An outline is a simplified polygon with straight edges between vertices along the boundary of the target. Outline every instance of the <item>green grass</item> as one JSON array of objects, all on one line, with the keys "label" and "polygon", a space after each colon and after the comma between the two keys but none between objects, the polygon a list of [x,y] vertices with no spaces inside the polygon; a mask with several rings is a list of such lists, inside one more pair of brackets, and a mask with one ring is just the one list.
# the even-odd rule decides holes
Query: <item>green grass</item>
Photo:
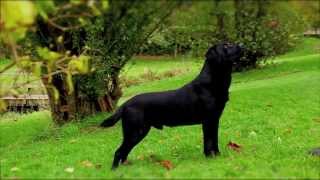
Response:
[{"label": "green grass", "polygon": [[[212,177],[229,178],[234,177],[241,178],[320,178],[320,162],[318,157],[312,157],[307,153],[311,148],[320,146],[320,94],[320,56],[315,47],[319,46],[320,41],[315,39],[306,39],[301,46],[288,54],[277,57],[272,64],[262,68],[241,73],[235,73],[231,89],[231,96],[221,120],[219,145],[222,155],[216,158],[206,159],[202,153],[202,134],[200,126],[187,126],[160,130],[152,129],[148,136],[133,150],[129,157],[132,165],[121,166],[117,171],[110,171],[113,155],[122,138],[121,134],[120,123],[109,129],[100,129],[95,126],[106,116],[102,114],[85,119],[82,123],[72,123],[59,128],[52,125],[49,112],[40,112],[19,116],[15,114],[7,114],[0,118],[0,157],[1,177],[44,178],[77,178],[81,177],[128,178],[150,177],[171,178],[203,178]],[[138,76],[147,64],[152,71],[163,72],[173,67],[190,68],[190,72],[170,78],[144,83],[126,88],[121,102],[138,93],[152,91],[157,91],[177,88],[191,80],[198,72],[201,65],[198,60],[187,60],[183,62],[179,60],[162,60],[156,61],[138,60],[124,71],[127,75]],[[168,170],[153,159],[168,160],[173,164],[173,169]],[[241,152],[236,152],[225,146],[231,141],[241,145]],[[64,171],[69,167],[75,168],[72,173]]]}]

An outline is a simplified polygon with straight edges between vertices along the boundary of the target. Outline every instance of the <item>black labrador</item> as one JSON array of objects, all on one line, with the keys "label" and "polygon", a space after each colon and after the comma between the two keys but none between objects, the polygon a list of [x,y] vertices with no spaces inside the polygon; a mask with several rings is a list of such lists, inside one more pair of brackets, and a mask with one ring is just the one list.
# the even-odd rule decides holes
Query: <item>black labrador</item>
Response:
[{"label": "black labrador", "polygon": [[165,126],[174,127],[172,126],[187,125],[202,124],[204,144],[204,153],[207,157],[219,154],[218,141],[218,133],[219,119],[228,100],[229,91],[228,91],[231,81],[232,64],[238,61],[242,54],[242,49],[240,46],[228,43],[222,43],[212,47],[207,51],[204,65],[199,75],[191,82],[176,90],[166,91],[162,92],[146,93],[135,96],[126,102],[110,117],[102,122],[101,127],[108,127],[112,126],[122,118],[123,141],[121,145],[115,153],[112,169],[115,169],[121,163],[125,162],[129,153],[147,134],[152,126],[160,130]]}]

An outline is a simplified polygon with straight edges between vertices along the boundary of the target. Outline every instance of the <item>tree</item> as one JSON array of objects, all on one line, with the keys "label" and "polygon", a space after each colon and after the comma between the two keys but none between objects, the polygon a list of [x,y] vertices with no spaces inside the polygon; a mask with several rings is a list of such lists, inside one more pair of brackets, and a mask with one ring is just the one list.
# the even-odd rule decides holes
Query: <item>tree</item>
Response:
[{"label": "tree", "polygon": [[264,55],[260,50],[262,43],[258,36],[261,35],[259,32],[263,27],[263,19],[267,14],[267,9],[270,3],[268,0],[255,1],[251,1],[235,0],[235,26],[237,34],[237,41],[245,43],[248,50],[246,53],[246,57],[241,61],[235,69],[239,70],[244,67],[254,67],[259,59]]},{"label": "tree", "polygon": [[220,0],[214,0],[214,6],[213,13],[216,17],[216,31],[215,36],[221,41],[227,41],[228,37],[227,38],[227,33],[225,29],[225,19],[226,11],[225,13],[223,6],[222,8],[222,3],[224,3]]},{"label": "tree", "polygon": [[[40,12],[45,15],[45,10],[42,5],[47,5],[49,1],[42,3],[38,1],[34,3],[29,1],[0,1],[0,10],[1,14],[0,23],[0,32],[1,54],[11,59],[0,71],[0,75],[14,67],[18,67],[20,71],[24,71],[30,73],[36,77],[39,77],[42,69],[47,69],[61,56],[54,53],[47,53],[45,58],[40,60],[33,59],[29,56],[24,56],[21,52],[22,49],[17,44],[25,38],[26,33],[28,29],[33,26],[34,20],[36,15]],[[19,76],[16,74],[13,80],[11,89],[9,86],[4,88],[2,82],[0,82],[0,97],[7,95],[18,95],[18,89],[30,83],[29,81],[25,82],[18,82]],[[4,112],[6,109],[6,102],[2,99],[0,99],[0,112]],[[63,71],[69,74],[77,72],[66,69]],[[18,14],[12,11],[13,8],[20,12]],[[41,77],[47,77],[47,74],[43,74],[45,75]],[[72,59],[76,60],[77,56]],[[81,65],[81,63],[79,62],[76,64]],[[67,59],[71,58],[65,57]]]},{"label": "tree", "polygon": [[[63,2],[57,1],[55,4],[56,10],[48,14],[48,18],[38,18],[37,25],[38,31],[34,34],[30,33],[30,39],[33,44],[46,47],[52,51],[61,54],[68,54],[79,56],[84,55],[90,57],[89,64],[89,73],[70,76],[65,73],[56,73],[48,78],[41,79],[47,89],[53,119],[59,124],[88,115],[103,111],[111,111],[115,106],[117,101],[121,95],[118,76],[121,69],[125,64],[146,40],[165,20],[179,3],[176,1],[126,1],[110,0],[107,9],[103,9],[103,5],[99,4],[100,2],[91,5],[90,9],[82,1],[72,5],[68,2]],[[39,56],[39,52],[36,52],[33,56]],[[69,91],[70,87],[74,87],[73,91]],[[35,52],[34,49],[29,52]],[[58,94],[59,98],[55,98]]]},{"label": "tree", "polygon": [[299,39],[299,34],[301,37],[303,30],[303,21],[294,10],[292,10],[287,1],[272,2],[269,0],[254,1],[234,0],[235,10],[234,22],[237,36],[236,35],[235,41],[245,44],[246,50],[245,57],[237,65],[236,70],[242,70],[248,68],[254,68],[257,64],[257,62],[263,60],[268,57],[272,57],[278,54],[281,54],[287,51],[296,44]]},{"label": "tree", "polygon": [[[245,56],[237,66],[236,70],[238,71],[256,67],[258,63],[278,54],[281,54],[289,50],[297,44],[301,38],[305,28],[303,19],[301,14],[290,5],[294,2],[301,7],[306,7],[306,5],[299,5],[298,1],[242,0],[227,1],[215,0],[213,1],[188,1],[188,4],[177,9],[170,18],[171,25],[165,27],[160,31],[156,32],[153,37],[143,48],[143,53],[159,54],[163,52],[179,54],[185,54],[190,53],[195,56],[203,56],[207,48],[211,45],[221,41],[231,41],[245,44],[247,50]],[[312,12],[316,9],[314,1],[310,1],[309,5],[303,10],[308,12],[310,8]],[[314,15],[318,13],[310,13]]]},{"label": "tree", "polygon": [[320,2],[317,0],[293,0],[289,1],[290,8],[291,7],[299,12],[303,18],[306,23],[307,27],[307,30],[314,30],[316,31],[320,29],[320,12],[319,14],[320,8]]}]

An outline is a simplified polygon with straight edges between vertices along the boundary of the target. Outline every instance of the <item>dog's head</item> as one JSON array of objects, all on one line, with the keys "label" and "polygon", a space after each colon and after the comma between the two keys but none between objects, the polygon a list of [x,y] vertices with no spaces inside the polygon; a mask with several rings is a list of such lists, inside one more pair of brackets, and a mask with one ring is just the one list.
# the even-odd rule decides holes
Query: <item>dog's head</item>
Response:
[{"label": "dog's head", "polygon": [[239,45],[228,43],[222,43],[218,44],[213,46],[214,47],[209,48],[205,56],[206,56],[207,60],[211,62],[216,65],[231,65],[234,63],[235,63],[240,60],[240,59],[243,54],[243,48]]}]

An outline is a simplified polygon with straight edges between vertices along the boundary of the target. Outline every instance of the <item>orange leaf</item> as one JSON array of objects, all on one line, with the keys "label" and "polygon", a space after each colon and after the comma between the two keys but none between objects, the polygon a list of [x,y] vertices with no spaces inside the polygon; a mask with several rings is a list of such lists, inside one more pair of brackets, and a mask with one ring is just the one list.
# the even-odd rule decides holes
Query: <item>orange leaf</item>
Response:
[{"label": "orange leaf", "polygon": [[165,168],[168,170],[171,170],[173,167],[173,165],[171,161],[167,160],[164,160],[160,161],[160,164]]},{"label": "orange leaf", "polygon": [[81,164],[82,166],[87,167],[93,167],[93,165],[90,161],[86,160],[84,161],[82,161]]},{"label": "orange leaf", "polygon": [[97,169],[99,169],[103,166],[100,164],[96,164],[95,167]]}]

